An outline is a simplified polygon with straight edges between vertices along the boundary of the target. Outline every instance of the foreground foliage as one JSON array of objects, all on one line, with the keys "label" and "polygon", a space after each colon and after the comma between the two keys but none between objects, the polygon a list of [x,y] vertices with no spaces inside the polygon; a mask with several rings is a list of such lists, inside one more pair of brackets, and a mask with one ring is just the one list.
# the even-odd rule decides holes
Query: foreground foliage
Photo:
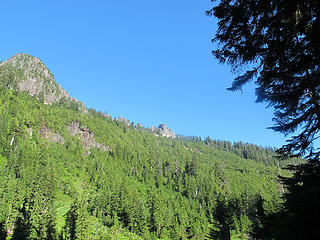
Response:
[{"label": "foreground foliage", "polygon": [[319,142],[320,124],[320,67],[320,43],[318,39],[320,32],[320,1],[286,0],[279,1],[271,0],[245,0],[241,1],[221,0],[206,14],[215,16],[218,20],[218,29],[213,41],[218,43],[217,48],[212,52],[221,63],[228,63],[235,70],[245,70],[244,74],[235,78],[229,90],[240,90],[247,83],[255,79],[257,101],[264,101],[275,110],[274,118],[275,122],[274,130],[286,134],[292,135],[285,145],[278,151],[284,159],[289,156],[304,156],[309,162],[290,168],[295,171],[293,178],[281,178],[289,191],[284,196],[285,201],[282,209],[279,213],[270,215],[260,214],[260,224],[256,225],[254,234],[257,239],[318,239],[317,229],[311,226],[317,225],[320,214],[319,160],[320,154]]},{"label": "foreground foliage", "polygon": [[295,154],[318,160],[320,155],[320,148],[313,143],[319,138],[320,120],[320,83],[319,79],[320,45],[318,38],[320,34],[320,1],[288,0],[277,1],[273,0],[247,0],[241,1],[221,0],[210,10],[206,13],[214,16],[218,19],[218,30],[213,41],[219,43],[213,53],[216,58],[222,63],[226,62],[234,69],[241,70],[248,69],[245,73],[235,78],[230,90],[240,90],[244,84],[255,79],[256,87],[257,101],[263,101],[274,107],[276,124],[272,129],[286,134],[299,133],[291,137],[286,145],[282,147],[280,152],[285,155]]}]

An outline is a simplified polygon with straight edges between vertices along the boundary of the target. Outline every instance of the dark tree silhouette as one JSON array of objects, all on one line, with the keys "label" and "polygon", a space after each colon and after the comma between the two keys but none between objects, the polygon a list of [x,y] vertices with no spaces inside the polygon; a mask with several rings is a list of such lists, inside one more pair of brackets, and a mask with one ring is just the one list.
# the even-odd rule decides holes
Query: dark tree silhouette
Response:
[{"label": "dark tree silhouette", "polygon": [[29,238],[31,227],[30,223],[28,220],[28,216],[26,208],[26,201],[25,201],[22,208],[20,210],[20,215],[19,215],[15,224],[14,230],[13,233],[12,240],[26,239],[30,239]]},{"label": "dark tree silhouette", "polygon": [[264,199],[260,196],[258,196],[254,204],[253,205],[253,209],[251,216],[253,220],[252,233],[253,234],[251,234],[254,239],[262,239],[263,237],[264,226],[266,221],[266,216],[263,206]]},{"label": "dark tree silhouette", "polygon": [[210,230],[209,237],[210,239],[229,240],[231,239],[231,235],[230,232],[233,220],[233,216],[236,210],[236,207],[233,200],[229,200],[223,195],[218,195],[216,201],[216,203],[214,209],[212,209],[212,213],[215,220],[216,219],[218,223],[217,230],[213,229]]},{"label": "dark tree silhouette", "polygon": [[72,240],[76,239],[76,222],[78,217],[77,210],[78,208],[76,204],[73,204],[71,208],[68,212],[66,216],[66,222],[65,229],[64,229],[68,239]]},{"label": "dark tree silhouette", "polygon": [[240,90],[244,84],[254,79],[257,85],[256,93],[258,102],[265,101],[275,109],[275,126],[271,128],[287,135],[298,131],[297,135],[289,139],[279,152],[286,156],[293,154],[302,155],[309,159],[318,159],[320,154],[320,148],[315,145],[315,140],[320,137],[319,133],[320,125],[320,73],[319,69],[320,57],[320,42],[318,38],[320,34],[320,2],[315,0],[283,0],[279,1],[273,0],[244,0],[240,1],[226,0],[220,0],[211,10],[207,11],[207,15],[214,15],[218,20],[218,29],[213,42],[219,43],[212,54],[222,63],[228,63],[234,70],[247,66],[247,72],[235,78],[229,90],[233,91]]},{"label": "dark tree silhouette", "polygon": [[6,231],[4,225],[4,223],[2,222],[0,222],[0,240],[5,240],[6,238]]},{"label": "dark tree silhouette", "polygon": [[282,180],[288,189],[288,193],[285,194],[285,207],[281,214],[286,221],[285,222],[289,225],[283,229],[281,229],[277,232],[285,232],[285,229],[289,229],[287,236],[287,239],[317,239],[319,236],[318,228],[314,227],[319,225],[320,213],[320,162],[309,162],[306,164],[289,167],[296,172],[292,178],[282,178]]},{"label": "dark tree silhouette", "polygon": [[253,236],[259,239],[315,239],[317,232],[315,227],[320,216],[320,172],[319,160],[320,152],[319,143],[320,131],[320,47],[320,1],[312,0],[237,0],[221,0],[206,14],[218,18],[218,29],[213,42],[218,43],[216,48],[212,52],[219,62],[229,64],[233,70],[246,69],[244,73],[235,78],[229,90],[234,91],[240,90],[247,83],[255,79],[256,87],[257,102],[265,102],[275,110],[274,118],[275,124],[272,129],[281,133],[294,135],[278,151],[282,157],[295,156],[302,156],[309,161],[305,164],[290,167],[295,171],[293,178],[282,178],[289,192],[284,195],[285,202],[283,208],[279,213],[263,217],[257,224]]},{"label": "dark tree silhouette", "polygon": [[263,199],[257,199],[253,207],[253,211],[252,215],[253,221],[251,236],[255,239],[299,240],[304,239],[317,239],[319,234],[318,228],[315,226],[318,226],[320,215],[320,207],[319,203],[320,195],[320,162],[309,162],[298,166],[291,166],[290,168],[295,171],[294,177],[290,178],[281,177],[281,180],[285,183],[289,191],[284,195],[285,200],[283,208],[278,212],[271,214],[265,214],[263,207]]}]

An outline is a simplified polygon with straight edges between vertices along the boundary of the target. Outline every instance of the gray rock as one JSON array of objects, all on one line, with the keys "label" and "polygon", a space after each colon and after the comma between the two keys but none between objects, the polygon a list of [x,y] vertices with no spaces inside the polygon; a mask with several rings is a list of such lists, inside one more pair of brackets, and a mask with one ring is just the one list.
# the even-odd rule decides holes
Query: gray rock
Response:
[{"label": "gray rock", "polygon": [[125,125],[130,126],[130,121],[127,119],[120,116],[119,116],[118,120],[119,122],[123,122]]},{"label": "gray rock", "polygon": [[52,132],[50,128],[43,123],[41,128],[39,130],[39,135],[44,138],[48,139],[50,141],[55,143],[59,143],[64,144],[65,142],[64,138],[58,133],[56,133]]},{"label": "gray rock", "polygon": [[160,124],[158,128],[160,130],[160,134],[165,137],[167,137],[176,138],[176,134],[169,128],[168,127],[168,126],[164,124]]},{"label": "gray rock", "polygon": [[165,137],[171,138],[175,138],[177,137],[175,133],[169,128],[168,127],[168,126],[164,124],[160,124],[158,128],[156,128],[153,126],[152,125],[151,130],[156,136],[160,136],[158,135]]},{"label": "gray rock", "polygon": [[78,104],[80,109],[85,110],[84,105],[79,101],[69,96],[69,95],[56,81],[53,75],[48,68],[40,59],[24,53],[20,53],[13,56],[8,60],[4,61],[0,63],[0,75],[6,79],[10,78],[10,76],[14,76],[14,78],[8,87],[12,88],[14,87],[20,91],[27,91],[31,95],[43,100],[45,104],[51,104],[52,102],[56,102],[62,99],[66,99],[68,101],[74,102]]},{"label": "gray rock", "polygon": [[107,145],[103,145],[103,144],[97,142],[94,136],[94,133],[90,131],[88,127],[86,126],[81,126],[80,122],[78,121],[73,121],[67,128],[70,135],[71,136],[77,136],[81,141],[84,149],[90,154],[90,148],[97,148],[103,151],[107,151],[112,152],[111,148]]}]

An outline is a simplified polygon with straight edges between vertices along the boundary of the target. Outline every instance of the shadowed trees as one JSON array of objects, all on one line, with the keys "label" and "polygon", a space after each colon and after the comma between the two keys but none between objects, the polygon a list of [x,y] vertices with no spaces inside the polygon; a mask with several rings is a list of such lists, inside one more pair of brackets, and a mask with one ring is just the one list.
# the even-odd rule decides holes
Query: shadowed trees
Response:
[{"label": "shadowed trees", "polygon": [[[319,143],[320,131],[320,44],[318,37],[320,33],[320,1],[286,0],[281,1],[269,0],[245,0],[241,1],[221,0],[206,14],[218,18],[218,29],[213,42],[218,43],[216,48],[212,52],[219,62],[229,64],[233,70],[246,70],[235,78],[229,90],[234,91],[241,90],[246,83],[254,80],[257,86],[256,93],[258,102],[265,102],[275,110],[274,117],[275,125],[272,129],[281,133],[294,135],[277,152],[284,158],[291,156],[301,156],[308,160],[308,163],[290,167],[295,171],[292,178],[282,178],[283,183],[287,186],[288,191],[284,196],[284,209],[277,214],[268,216],[262,222],[258,238],[266,239],[270,238],[281,239],[313,239],[316,229],[312,228],[314,219],[319,219],[320,188],[319,183],[319,160],[320,152]],[[274,222],[282,223],[275,226]]]},{"label": "shadowed trees", "polygon": [[222,63],[228,63],[233,69],[248,68],[243,74],[235,78],[229,90],[233,91],[241,90],[242,86],[254,79],[257,86],[256,93],[258,102],[264,101],[275,109],[275,123],[274,130],[286,134],[290,134],[298,130],[298,135],[292,137],[285,146],[281,148],[279,152],[285,155],[297,154],[305,156],[310,159],[318,159],[320,149],[312,144],[319,137],[320,121],[320,73],[319,69],[320,57],[320,42],[316,39],[320,34],[320,1],[306,1],[300,0],[294,1],[286,0],[282,1],[268,0],[248,0],[240,1],[222,0],[206,14],[215,16],[218,20],[218,29],[213,42],[220,43],[211,53]]}]

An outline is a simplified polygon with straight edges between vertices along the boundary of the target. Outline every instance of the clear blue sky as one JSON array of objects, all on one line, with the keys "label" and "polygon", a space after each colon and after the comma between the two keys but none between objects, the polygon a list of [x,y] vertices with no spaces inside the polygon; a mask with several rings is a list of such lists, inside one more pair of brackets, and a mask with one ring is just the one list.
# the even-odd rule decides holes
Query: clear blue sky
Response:
[{"label": "clear blue sky", "polygon": [[214,139],[249,142],[264,146],[278,147],[284,143],[284,137],[265,128],[272,126],[273,110],[265,108],[265,104],[255,104],[254,86],[247,86],[242,93],[228,92],[225,88],[229,87],[234,77],[230,72],[228,66],[220,66],[211,54],[213,45],[210,41],[216,31],[216,21],[204,14],[212,6],[210,0],[85,0],[57,0],[53,1],[33,0],[1,0],[0,5],[0,60],[4,60],[17,53],[28,53],[40,58],[49,68],[54,75],[58,83],[68,91],[70,95],[84,102],[86,106],[110,113],[115,117],[122,116],[136,123],[141,122],[145,127],[157,126],[161,123],[165,123],[177,133],[204,137],[209,136]]}]

